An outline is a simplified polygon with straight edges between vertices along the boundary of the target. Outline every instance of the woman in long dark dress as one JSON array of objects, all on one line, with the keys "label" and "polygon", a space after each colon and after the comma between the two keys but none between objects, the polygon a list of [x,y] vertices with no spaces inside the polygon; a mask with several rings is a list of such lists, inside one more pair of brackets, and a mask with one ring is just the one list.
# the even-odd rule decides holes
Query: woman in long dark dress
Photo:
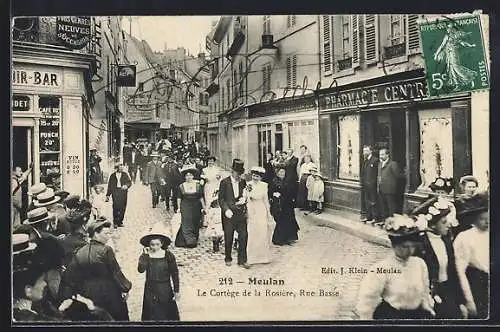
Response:
[{"label": "woman in long dark dress", "polygon": [[180,206],[181,220],[181,225],[175,239],[175,246],[180,247],[193,248],[197,246],[202,215],[205,207],[203,191],[202,187],[198,182],[194,181],[194,176],[198,170],[190,167],[180,171],[186,181],[179,186],[179,191],[178,206]]},{"label": "woman in long dark dress", "polygon": [[293,202],[293,192],[290,187],[290,185],[284,180],[286,173],[284,166],[278,165],[276,169],[277,173],[277,178],[274,179],[269,187],[269,197],[271,201],[271,212],[276,223],[272,238],[272,242],[276,245],[293,244],[294,241],[298,240],[298,235],[297,233],[300,228],[296,220]]},{"label": "woman in long dark dress", "polygon": [[175,257],[167,248],[171,241],[168,237],[160,234],[150,234],[141,238],[140,242],[144,247],[144,251],[139,258],[138,268],[138,272],[142,273],[146,272],[146,279],[144,291],[143,305],[141,321],[179,321],[179,311],[176,301],[179,297],[179,275]]}]

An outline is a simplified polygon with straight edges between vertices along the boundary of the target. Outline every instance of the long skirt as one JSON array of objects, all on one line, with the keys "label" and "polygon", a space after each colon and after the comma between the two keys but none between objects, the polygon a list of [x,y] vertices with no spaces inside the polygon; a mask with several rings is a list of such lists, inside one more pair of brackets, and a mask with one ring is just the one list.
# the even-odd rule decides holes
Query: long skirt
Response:
[{"label": "long skirt", "polygon": [[147,281],[145,285],[144,291],[143,306],[141,320],[144,321],[178,321],[180,318],[177,304],[173,297],[170,281],[163,281],[165,282],[153,281]]},{"label": "long skirt", "polygon": [[181,225],[177,233],[175,241],[175,247],[182,247],[193,248],[197,246],[199,236],[200,222],[202,217],[201,212],[201,203],[198,199],[184,198],[181,202],[180,210],[181,214]]},{"label": "long skirt", "polygon": [[468,279],[471,289],[472,294],[476,305],[477,313],[477,317],[468,317],[470,318],[485,319],[488,317],[489,309],[489,297],[488,293],[489,285],[489,274],[478,269],[470,266],[466,270],[466,275]]},{"label": "long skirt", "polygon": [[433,316],[427,311],[421,308],[419,308],[412,310],[399,310],[393,307],[389,303],[382,301],[375,310],[373,315],[373,319],[377,320],[382,319],[429,319]]},{"label": "long skirt", "polygon": [[309,175],[310,174],[303,174],[300,179],[299,186],[298,184],[297,203],[297,207],[301,209],[306,209],[308,200],[307,201],[308,194],[308,190],[306,186],[307,179]]},{"label": "long skirt", "polygon": [[298,232],[299,228],[298,224],[296,220],[294,209],[290,206],[291,207],[285,207],[273,216],[276,223],[274,231],[272,237],[272,243],[276,245],[281,245],[291,243],[289,242],[298,240]]},{"label": "long skirt", "polygon": [[435,295],[438,295],[441,299],[443,303],[435,303],[436,318],[439,319],[458,319],[463,318],[459,306],[460,304],[457,293],[458,291],[457,287],[453,287],[451,283],[447,281],[440,283],[435,287]]}]

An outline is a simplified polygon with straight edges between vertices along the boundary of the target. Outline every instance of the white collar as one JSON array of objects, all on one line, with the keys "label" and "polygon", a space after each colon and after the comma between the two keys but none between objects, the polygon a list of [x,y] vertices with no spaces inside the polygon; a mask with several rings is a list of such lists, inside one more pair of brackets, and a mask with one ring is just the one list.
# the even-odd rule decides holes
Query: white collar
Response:
[{"label": "white collar", "polygon": [[429,238],[440,239],[442,239],[442,236],[434,233],[430,231],[428,231],[427,234]]}]

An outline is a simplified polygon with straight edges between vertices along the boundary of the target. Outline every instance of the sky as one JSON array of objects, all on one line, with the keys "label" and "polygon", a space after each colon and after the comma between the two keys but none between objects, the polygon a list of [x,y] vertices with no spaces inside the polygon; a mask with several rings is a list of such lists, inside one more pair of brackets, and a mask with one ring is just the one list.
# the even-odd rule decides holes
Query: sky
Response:
[{"label": "sky", "polygon": [[[132,19],[132,35],[141,40],[146,40],[154,51],[163,51],[166,43],[168,49],[174,49],[178,47],[183,47],[187,49],[191,55],[196,55],[201,51],[206,53],[205,46],[206,36],[211,30],[211,22],[218,19],[220,16],[134,16]],[[129,32],[129,18],[125,16],[122,22],[124,31]]]}]

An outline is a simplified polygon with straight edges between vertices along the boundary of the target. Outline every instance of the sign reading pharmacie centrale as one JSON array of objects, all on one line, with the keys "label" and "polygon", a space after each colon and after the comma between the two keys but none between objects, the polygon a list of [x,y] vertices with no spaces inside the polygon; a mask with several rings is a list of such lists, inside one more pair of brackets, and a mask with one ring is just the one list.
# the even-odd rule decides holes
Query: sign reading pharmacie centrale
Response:
[{"label": "sign reading pharmacie centrale", "polygon": [[321,110],[328,110],[343,109],[355,107],[365,107],[371,105],[397,103],[413,100],[420,100],[428,97],[426,82],[424,77],[407,80],[391,82],[370,86],[365,86],[358,88],[342,90],[329,94],[327,93],[320,97],[319,104]]},{"label": "sign reading pharmacie centrale", "polygon": [[61,16],[57,17],[56,24],[57,37],[62,44],[68,48],[74,50],[78,50],[83,48],[90,42],[91,32],[91,18],[86,16]]}]

